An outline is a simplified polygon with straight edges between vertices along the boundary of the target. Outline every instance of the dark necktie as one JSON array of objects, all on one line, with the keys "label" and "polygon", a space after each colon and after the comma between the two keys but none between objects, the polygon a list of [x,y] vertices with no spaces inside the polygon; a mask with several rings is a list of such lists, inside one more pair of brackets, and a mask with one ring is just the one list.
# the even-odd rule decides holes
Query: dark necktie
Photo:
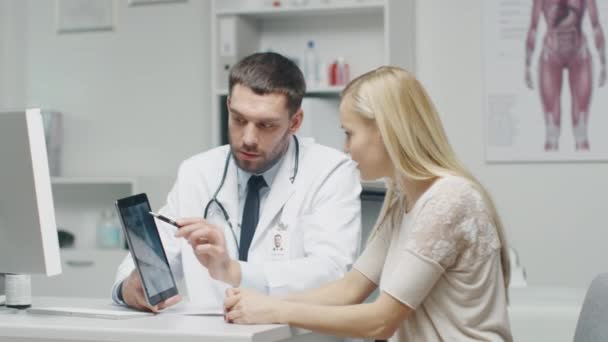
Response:
[{"label": "dark necktie", "polygon": [[248,252],[259,220],[260,198],[260,189],[261,189],[267,186],[263,176],[251,176],[247,184],[248,189],[242,217],[241,230],[239,249],[239,260],[243,261],[247,261],[248,257]]}]

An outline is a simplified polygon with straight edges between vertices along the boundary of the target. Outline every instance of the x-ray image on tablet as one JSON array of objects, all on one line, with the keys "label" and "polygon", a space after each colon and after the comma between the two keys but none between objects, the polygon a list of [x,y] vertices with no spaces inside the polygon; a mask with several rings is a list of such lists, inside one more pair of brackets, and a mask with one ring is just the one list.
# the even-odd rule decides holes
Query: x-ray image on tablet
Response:
[{"label": "x-ray image on tablet", "polygon": [[166,256],[154,218],[149,213],[151,209],[146,194],[140,194],[117,200],[116,205],[128,243],[130,251],[139,274],[149,304],[154,305],[177,294],[177,287]]}]

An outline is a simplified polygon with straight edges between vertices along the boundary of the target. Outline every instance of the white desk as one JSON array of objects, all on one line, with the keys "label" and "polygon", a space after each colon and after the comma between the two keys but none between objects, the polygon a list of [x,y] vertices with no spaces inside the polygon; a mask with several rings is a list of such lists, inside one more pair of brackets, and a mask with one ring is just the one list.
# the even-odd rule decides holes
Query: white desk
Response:
[{"label": "white desk", "polygon": [[[338,339],[283,325],[235,325],[225,323],[222,316],[186,316],[174,314],[163,314],[147,317],[117,320],[74,317],[33,315],[22,311],[18,313],[0,313],[0,341],[22,342],[37,341],[51,342],[60,341],[131,341],[162,342],[243,342],[247,341],[258,342],[287,341],[338,341]],[[63,306],[97,308],[108,308],[108,300],[70,298],[38,297],[33,302],[33,306]]]}]

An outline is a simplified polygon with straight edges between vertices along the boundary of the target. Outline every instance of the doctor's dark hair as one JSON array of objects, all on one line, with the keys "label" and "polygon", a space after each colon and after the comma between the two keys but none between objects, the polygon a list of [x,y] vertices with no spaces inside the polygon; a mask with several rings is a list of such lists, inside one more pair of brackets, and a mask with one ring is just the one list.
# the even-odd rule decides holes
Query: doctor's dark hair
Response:
[{"label": "doctor's dark hair", "polygon": [[229,95],[231,95],[234,86],[238,84],[250,88],[255,94],[262,95],[274,93],[284,94],[287,98],[287,108],[290,116],[296,113],[301,105],[303,97],[306,91],[306,86],[303,74],[296,64],[287,58],[277,53],[271,52],[264,52],[250,55],[241,60],[235,65],[232,68],[229,75]]}]

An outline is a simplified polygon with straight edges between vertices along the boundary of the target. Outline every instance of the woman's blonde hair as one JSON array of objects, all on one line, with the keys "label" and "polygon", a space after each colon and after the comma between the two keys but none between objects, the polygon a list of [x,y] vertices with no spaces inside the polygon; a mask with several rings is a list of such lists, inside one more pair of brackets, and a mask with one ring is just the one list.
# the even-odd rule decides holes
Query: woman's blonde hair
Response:
[{"label": "woman's blonde hair", "polygon": [[[437,112],[430,98],[421,84],[414,76],[405,70],[397,67],[383,66],[362,75],[351,81],[342,92],[342,99],[351,110],[365,118],[375,121],[389,156],[395,168],[395,174],[414,180],[426,180],[448,176],[460,176],[470,181],[482,195],[489,209],[491,217],[497,230],[501,245],[501,261],[505,286],[509,284],[510,270],[508,248],[502,223],[490,195],[474,176],[468,171],[458,159],[448,140]],[[388,188],[382,208],[371,237],[381,225],[384,220],[391,217],[396,199],[396,179],[388,181]]]}]

